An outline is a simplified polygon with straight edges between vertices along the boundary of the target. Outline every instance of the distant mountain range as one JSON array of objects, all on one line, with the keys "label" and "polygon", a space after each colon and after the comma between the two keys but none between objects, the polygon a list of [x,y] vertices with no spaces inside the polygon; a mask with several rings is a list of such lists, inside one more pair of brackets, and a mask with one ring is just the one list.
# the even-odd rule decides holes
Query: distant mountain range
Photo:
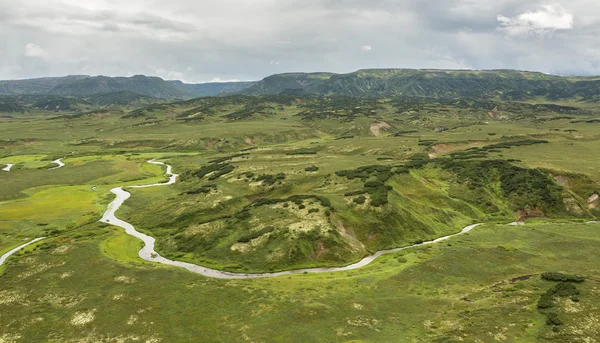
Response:
[{"label": "distant mountain range", "polygon": [[57,112],[68,111],[86,111],[102,109],[108,110],[113,109],[134,109],[154,104],[167,102],[168,100],[145,96],[137,93],[126,91],[121,92],[103,93],[95,94],[84,96],[64,96],[48,94],[12,95],[0,95],[0,113],[5,113],[28,112],[32,110],[37,110]]},{"label": "distant mountain range", "polygon": [[243,94],[253,95],[268,94],[288,94],[322,96],[379,97],[425,97],[442,99],[471,98],[500,98],[506,100],[524,100],[541,97],[549,100],[572,99],[595,102],[600,100],[600,78],[592,77],[563,77],[534,72],[507,70],[474,71],[470,70],[425,70],[403,69],[369,69],[346,74],[320,73],[292,73],[272,75],[243,90]]},{"label": "distant mountain range", "polygon": [[0,95],[40,95],[73,96],[78,97],[123,92],[130,92],[149,97],[161,99],[186,99],[204,96],[215,96],[229,93],[238,92],[252,85],[254,82],[232,82],[218,83],[186,84],[180,81],[166,81],[160,78],[138,75],[131,77],[115,77],[95,76],[73,75],[74,76],[43,78],[22,80],[0,81]]},{"label": "distant mountain range", "polygon": [[[113,99],[123,101],[134,98],[133,93],[155,99],[171,100],[232,94],[257,95],[268,94],[275,95],[282,94],[298,96],[398,97],[424,97],[442,99],[498,99],[518,101],[532,99],[560,100],[567,99],[595,102],[600,101],[600,77],[563,77],[534,72],[529,72],[510,70],[489,70],[485,71],[457,70],[371,69],[345,74],[323,73],[289,73],[272,75],[257,82],[239,82],[188,84],[178,81],[166,81],[160,78],[140,75],[129,77],[84,76],[78,75],[63,77],[8,81],[0,81],[0,96],[45,95],[88,98],[95,95],[113,94],[102,99]],[[145,103],[148,99],[143,99],[140,103]]]}]

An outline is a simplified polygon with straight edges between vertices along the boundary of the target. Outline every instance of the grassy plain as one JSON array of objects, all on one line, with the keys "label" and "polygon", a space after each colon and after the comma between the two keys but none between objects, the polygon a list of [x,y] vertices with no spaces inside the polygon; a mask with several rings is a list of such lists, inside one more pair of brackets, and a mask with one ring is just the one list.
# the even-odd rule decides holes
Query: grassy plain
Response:
[{"label": "grassy plain", "polygon": [[[596,105],[583,103],[576,114],[523,103],[473,104],[415,101],[341,99],[299,99],[283,97],[205,98],[133,111],[124,116],[120,111],[47,120],[41,114],[0,122],[0,164],[15,163],[13,171],[0,173],[0,254],[36,237],[49,237],[12,256],[0,271],[0,342],[413,342],[600,342],[600,316],[597,299],[600,292],[600,224],[585,224],[599,217],[600,176],[595,152],[600,148]],[[474,222],[488,223],[465,235],[440,243],[383,256],[365,268],[349,272],[235,281],[214,280],[178,269],[145,262],[136,256],[141,243],[115,227],[97,223],[112,197],[111,187],[164,182],[164,168],[145,162],[153,158],[168,162],[181,177],[173,186],[128,190],[133,194],[117,214],[157,240],[157,250],[166,257],[233,271],[266,271],[315,266],[346,265],[380,249],[401,246],[453,233]],[[537,301],[554,283],[539,278],[547,270],[586,276],[577,299],[557,298],[552,309],[537,309]],[[48,171],[49,162],[60,157],[67,166]],[[555,312],[563,325],[546,325],[550,312]],[[524,227],[503,225],[521,219],[528,221]]]},{"label": "grassy plain", "polygon": [[[95,224],[81,229],[76,237],[64,237],[42,243],[11,260],[2,276],[2,308],[0,319],[5,325],[4,337],[19,337],[24,341],[153,341],[186,342],[190,341],[225,342],[241,341],[274,342],[426,342],[493,342],[497,341],[524,342],[544,341],[559,342],[585,342],[598,337],[597,297],[600,287],[598,277],[600,261],[596,252],[600,247],[600,227],[596,224],[551,223],[537,222],[522,227],[490,226],[481,227],[469,234],[442,244],[382,257],[373,264],[357,271],[336,274],[304,275],[261,280],[227,281],[209,279],[175,269],[141,263],[135,261],[136,242],[110,228],[102,228]],[[546,314],[535,307],[538,299],[552,283],[540,279],[539,274],[549,270],[580,274],[589,278],[579,287],[581,294],[578,303],[567,299],[557,299],[556,311],[564,323],[556,333],[545,322]],[[112,252],[104,255],[98,244]]]}]

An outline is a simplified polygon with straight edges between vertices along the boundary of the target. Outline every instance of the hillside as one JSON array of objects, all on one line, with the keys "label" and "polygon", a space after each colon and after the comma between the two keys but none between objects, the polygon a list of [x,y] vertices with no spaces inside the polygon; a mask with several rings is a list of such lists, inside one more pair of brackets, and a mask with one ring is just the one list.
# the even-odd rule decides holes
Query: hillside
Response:
[{"label": "hillside", "polygon": [[257,83],[252,81],[248,82],[214,82],[210,83],[190,84],[186,84],[180,81],[169,81],[178,88],[187,93],[191,94],[195,97],[215,96],[239,92]]},{"label": "hillside", "polygon": [[14,95],[37,94],[42,94],[51,92],[53,88],[59,85],[75,81],[80,79],[90,77],[88,76],[68,76],[64,77],[53,77],[18,80],[12,80],[0,81],[0,95]]},{"label": "hillside", "polygon": [[296,92],[318,96],[385,97],[430,97],[443,99],[464,98],[499,98],[505,100],[524,100],[536,98],[544,98],[548,100],[571,99],[596,102],[600,93],[600,81],[594,78],[553,76],[540,73],[509,70],[474,71],[468,70],[422,70],[400,69],[373,69],[361,70],[347,74],[331,74],[321,73],[311,74],[299,73],[271,75],[242,92],[246,94],[288,94]]},{"label": "hillside", "polygon": [[[600,163],[595,154],[600,148],[600,108],[594,103],[414,98],[300,97],[301,89],[279,95],[202,97],[178,102],[122,92],[85,96],[36,95],[0,96],[0,104],[13,112],[22,108],[29,113],[0,114],[0,256],[30,242],[0,265],[0,342],[106,342],[211,341],[244,342],[248,336],[255,342],[583,342],[581,332],[598,342],[598,312],[600,225]],[[126,223],[156,244],[140,253],[141,241],[121,226]],[[215,280],[214,272],[244,278],[256,272],[265,279]],[[159,103],[128,111],[131,102],[158,101]],[[182,269],[165,264],[166,260],[195,269]],[[560,279],[580,280],[567,287]],[[309,76],[304,81],[317,84],[319,77]],[[280,271],[295,271],[284,275],[263,274]],[[351,264],[377,256],[367,264]],[[108,110],[87,110],[103,104]],[[39,114],[35,106],[49,109]],[[346,272],[334,267],[351,266]],[[56,169],[57,158],[65,165]]]},{"label": "hillside", "polygon": [[272,75],[260,81],[243,91],[242,93],[255,95],[264,94],[278,94],[287,90],[301,90],[313,94],[317,94],[321,93],[320,87],[326,83],[335,74],[329,73],[287,73]]},{"label": "hillside", "polygon": [[47,95],[43,94],[39,95],[22,95],[0,96],[0,113],[21,113],[37,111],[65,112],[63,111],[78,112],[103,109],[114,109],[131,110],[150,105],[167,101],[168,100],[151,97],[128,91],[120,91],[122,92],[102,93],[85,96],[73,96]]},{"label": "hillside", "polygon": [[563,100],[572,100],[588,102],[600,102],[600,79],[588,77],[563,77],[534,72],[527,72],[512,70],[489,70],[485,71],[463,70],[369,69],[346,74],[320,73],[288,73],[271,75],[258,82],[235,82],[188,84],[176,80],[166,81],[160,78],[138,75],[131,77],[75,76],[9,81],[0,81],[0,95],[50,95],[84,97],[93,95],[123,92],[135,93],[148,97],[162,99],[188,99],[197,97],[218,96],[237,93],[248,95],[274,95],[281,94],[295,96],[397,97],[410,98],[421,97],[441,99],[490,99],[515,101],[542,100],[554,101]]},{"label": "hillside", "polygon": [[129,78],[123,77],[113,77],[115,78],[100,76],[80,79],[67,83],[60,84],[52,89],[49,93],[59,95],[73,95],[77,96],[127,91],[158,98],[187,98],[192,95],[157,77],[149,77],[141,75],[137,75]]},{"label": "hillside", "polygon": [[73,76],[20,80],[0,81],[0,95],[39,95],[82,96],[123,92],[136,93],[143,96],[164,99],[187,99],[195,97],[211,96],[240,91],[250,86],[254,82],[230,82],[220,83],[186,84],[180,81],[166,81],[160,78],[141,75],[129,77],[83,76]]}]

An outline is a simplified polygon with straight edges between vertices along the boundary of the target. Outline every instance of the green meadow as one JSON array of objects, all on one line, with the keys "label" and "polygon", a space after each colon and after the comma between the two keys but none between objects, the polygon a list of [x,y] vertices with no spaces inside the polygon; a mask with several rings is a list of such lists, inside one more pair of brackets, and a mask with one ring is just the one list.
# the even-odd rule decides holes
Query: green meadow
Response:
[{"label": "green meadow", "polygon": [[[593,342],[600,341],[600,254],[600,177],[599,171],[600,127],[595,103],[568,103],[568,107],[490,100],[490,104],[420,100],[328,98],[302,98],[278,96],[203,98],[120,112],[13,115],[15,119],[0,122],[0,166],[16,164],[10,172],[0,171],[0,255],[39,236],[46,238],[15,253],[0,269],[0,342]],[[468,233],[440,242],[384,255],[365,267],[347,272],[296,275],[250,280],[221,280],[142,260],[137,254],[143,243],[117,227],[98,222],[114,196],[109,189],[122,186],[132,194],[116,215],[156,239],[156,250],[164,257],[237,273],[259,273],[304,268],[348,265],[380,250],[406,246],[453,234],[470,224],[485,223]],[[175,185],[146,188],[126,187],[167,181],[164,167],[146,162],[153,159],[170,164],[179,177]],[[562,273],[566,281],[548,280],[546,272]],[[58,157],[66,166],[50,170]],[[583,282],[569,281],[568,275],[582,276]],[[521,220],[525,225],[506,225]]]}]

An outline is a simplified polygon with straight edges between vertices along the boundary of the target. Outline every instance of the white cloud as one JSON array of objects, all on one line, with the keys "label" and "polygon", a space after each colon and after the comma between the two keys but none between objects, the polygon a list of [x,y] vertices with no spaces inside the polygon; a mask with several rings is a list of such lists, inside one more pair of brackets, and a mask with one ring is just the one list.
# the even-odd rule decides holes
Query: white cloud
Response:
[{"label": "white cloud", "polygon": [[48,55],[47,51],[38,45],[33,43],[29,43],[25,45],[23,54],[28,57],[46,58]]},{"label": "white cloud", "polygon": [[[600,0],[442,0],[439,7],[422,0],[387,1],[275,0],[171,0],[166,2],[159,0],[0,0],[0,79],[80,74],[117,76],[138,74],[155,75],[171,79],[182,78],[188,82],[211,81],[216,75],[222,79],[257,80],[276,72],[321,71],[348,72],[363,68],[511,68],[546,71],[559,73],[600,74]],[[531,39],[505,39],[522,34]],[[567,10],[559,5],[541,6],[561,2]],[[545,39],[533,39],[542,34]]]},{"label": "white cloud", "polygon": [[515,17],[511,18],[498,14],[497,19],[499,23],[499,29],[512,36],[526,36],[534,34],[541,35],[553,32],[557,30],[565,30],[573,28],[573,15],[567,11],[564,7],[559,4],[553,4],[544,6],[536,12],[527,12],[520,14]]},{"label": "white cloud", "polygon": [[207,82],[212,83],[217,83],[234,82],[240,82],[245,80],[233,79],[223,79],[219,77],[214,77],[209,81]]}]

